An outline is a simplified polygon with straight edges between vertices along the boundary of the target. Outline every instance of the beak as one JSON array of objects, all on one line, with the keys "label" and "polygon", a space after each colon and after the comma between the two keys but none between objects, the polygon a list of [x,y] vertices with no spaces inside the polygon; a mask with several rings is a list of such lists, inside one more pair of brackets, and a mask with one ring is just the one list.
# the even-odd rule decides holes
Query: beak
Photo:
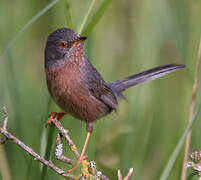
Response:
[{"label": "beak", "polygon": [[82,41],[81,42],[86,40],[88,38],[85,36],[80,36],[82,37],[78,38],[78,41]]},{"label": "beak", "polygon": [[87,39],[87,37],[83,36],[81,37],[80,37],[76,40],[75,41],[71,46],[72,47],[76,46]]}]

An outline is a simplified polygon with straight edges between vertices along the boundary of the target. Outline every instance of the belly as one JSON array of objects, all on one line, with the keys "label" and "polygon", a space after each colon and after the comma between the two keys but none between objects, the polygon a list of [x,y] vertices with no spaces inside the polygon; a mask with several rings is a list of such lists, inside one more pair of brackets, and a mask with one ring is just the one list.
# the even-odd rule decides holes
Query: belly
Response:
[{"label": "belly", "polygon": [[110,110],[108,106],[91,95],[87,87],[80,77],[79,79],[78,73],[74,74],[67,74],[59,72],[49,73],[46,70],[47,83],[48,89],[52,97],[58,106],[65,112],[81,120],[83,120],[87,122],[92,122],[104,116],[110,112]]}]

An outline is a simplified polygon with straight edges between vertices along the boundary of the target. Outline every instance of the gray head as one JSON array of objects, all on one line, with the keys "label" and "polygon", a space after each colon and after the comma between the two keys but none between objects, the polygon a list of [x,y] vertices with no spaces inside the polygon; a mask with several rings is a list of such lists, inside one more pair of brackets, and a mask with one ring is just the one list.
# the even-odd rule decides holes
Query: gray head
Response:
[{"label": "gray head", "polygon": [[48,37],[48,38],[45,49],[45,67],[48,67],[57,62],[64,59],[64,55],[65,56],[69,53],[72,48],[75,48],[81,45],[83,43],[80,43],[86,39],[86,37],[82,37],[74,31],[68,28],[60,28],[51,33]]}]

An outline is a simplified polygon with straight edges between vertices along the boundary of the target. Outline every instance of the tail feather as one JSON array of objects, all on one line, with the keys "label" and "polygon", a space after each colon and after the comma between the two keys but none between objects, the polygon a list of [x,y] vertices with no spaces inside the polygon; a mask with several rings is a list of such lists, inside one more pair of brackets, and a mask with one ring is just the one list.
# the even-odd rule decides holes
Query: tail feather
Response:
[{"label": "tail feather", "polygon": [[145,71],[138,74],[133,75],[121,80],[114,81],[109,83],[109,85],[112,89],[118,93],[120,93],[127,89],[128,88],[142,83],[145,82],[151,81],[158,78],[163,76],[167,74],[175,71],[181,68],[184,68],[185,66],[186,65],[169,64],[167,65],[160,66],[146,71]]}]

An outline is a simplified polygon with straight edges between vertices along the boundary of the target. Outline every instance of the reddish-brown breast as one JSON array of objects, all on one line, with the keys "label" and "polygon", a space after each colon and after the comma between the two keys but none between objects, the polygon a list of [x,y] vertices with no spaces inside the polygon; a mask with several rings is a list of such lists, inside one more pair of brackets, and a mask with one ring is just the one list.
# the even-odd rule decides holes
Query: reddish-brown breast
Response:
[{"label": "reddish-brown breast", "polygon": [[68,113],[77,118],[84,121],[88,122],[92,122],[108,113],[108,107],[102,102],[97,99],[92,95],[90,93],[87,86],[83,80],[82,68],[85,64],[84,57],[79,63],[70,61],[63,62],[63,63],[56,67],[46,68],[46,76],[48,89],[51,95],[54,100],[60,107],[64,112]]}]

